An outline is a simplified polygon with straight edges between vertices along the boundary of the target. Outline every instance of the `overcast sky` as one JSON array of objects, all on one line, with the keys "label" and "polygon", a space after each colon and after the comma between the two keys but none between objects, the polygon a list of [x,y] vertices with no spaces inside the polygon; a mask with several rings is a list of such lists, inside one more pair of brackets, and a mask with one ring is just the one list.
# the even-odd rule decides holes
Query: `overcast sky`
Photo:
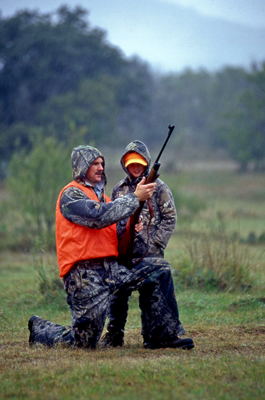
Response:
[{"label": "overcast sky", "polygon": [[[3,17],[13,16],[16,11],[24,9],[38,10],[42,13],[52,12],[56,10],[63,4],[68,4],[72,10],[78,4],[89,11],[89,21],[93,27],[98,26],[107,31],[107,36],[110,42],[122,49],[126,56],[137,55],[149,62],[158,69],[169,70],[171,65],[173,70],[180,70],[187,66],[194,68],[203,67],[213,69],[230,64],[238,66],[255,61],[265,60],[265,0],[79,0],[75,1],[63,0],[2,0],[0,7]],[[183,8],[183,13],[178,9],[172,18],[170,14],[171,8],[174,4]],[[191,10],[191,15],[187,13],[187,9]],[[231,23],[235,23],[234,27]]]},{"label": "overcast sky", "polygon": [[[171,3],[191,8],[204,15],[218,17],[256,27],[265,27],[265,0],[157,0],[163,3]],[[90,8],[94,1],[97,4],[97,0],[92,1],[86,0],[73,1],[53,0],[2,0],[0,8],[3,16],[13,15],[18,10],[26,8],[34,9],[38,9],[42,12],[48,12],[53,11],[58,8],[61,4],[68,4],[72,7],[77,4],[81,5],[85,8]],[[124,0],[125,2],[129,0]]]},{"label": "overcast sky", "polygon": [[227,20],[241,23],[249,26],[256,27],[265,27],[265,0],[159,0],[166,3],[174,3],[186,7],[190,7],[203,15],[222,18]]}]

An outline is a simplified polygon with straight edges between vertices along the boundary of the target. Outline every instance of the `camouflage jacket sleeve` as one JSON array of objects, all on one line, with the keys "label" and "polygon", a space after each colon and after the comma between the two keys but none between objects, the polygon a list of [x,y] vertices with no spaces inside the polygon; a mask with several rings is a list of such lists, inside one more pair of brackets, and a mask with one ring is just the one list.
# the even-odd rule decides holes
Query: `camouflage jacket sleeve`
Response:
[{"label": "camouflage jacket sleeve", "polygon": [[[140,255],[145,253],[147,243],[149,243],[149,250],[148,255],[152,256],[156,254],[158,248],[165,249],[172,234],[175,228],[177,217],[173,196],[167,185],[159,179],[156,182],[157,184],[155,192],[151,198],[151,202],[153,209],[154,216],[151,221],[149,229],[149,238],[147,234],[147,227],[149,223],[150,214],[147,202],[145,204],[141,213],[143,220],[144,229],[136,237],[134,245],[134,252]],[[126,178],[121,181],[114,187],[111,198],[116,199],[121,198],[134,190],[134,187],[130,185],[128,179]],[[127,219],[121,220],[117,226],[118,232],[123,229],[126,224]]]},{"label": "camouflage jacket sleeve", "polygon": [[163,181],[159,180],[157,182],[157,187],[156,200],[157,206],[159,210],[160,216],[160,220],[158,224],[157,223],[157,228],[154,237],[154,242],[156,243],[164,249],[165,249],[172,234],[175,228],[177,220],[177,215],[174,201],[173,196],[170,190],[166,184]]},{"label": "camouflage jacket sleeve", "polygon": [[[120,198],[123,198],[124,196],[134,192],[135,188],[133,188],[128,185],[124,184],[124,181],[120,181],[113,189],[111,197],[111,200],[114,201]],[[124,218],[117,223],[117,232],[119,241],[122,237],[126,229],[126,226],[129,216]]]},{"label": "camouflage jacket sleeve", "polygon": [[108,203],[101,201],[99,202],[89,199],[84,192],[78,188],[70,187],[65,190],[62,194],[60,202],[60,209],[64,217],[71,222],[84,226],[97,229],[102,229],[130,216],[139,206],[139,202],[137,196],[133,193],[128,194],[128,195]]}]

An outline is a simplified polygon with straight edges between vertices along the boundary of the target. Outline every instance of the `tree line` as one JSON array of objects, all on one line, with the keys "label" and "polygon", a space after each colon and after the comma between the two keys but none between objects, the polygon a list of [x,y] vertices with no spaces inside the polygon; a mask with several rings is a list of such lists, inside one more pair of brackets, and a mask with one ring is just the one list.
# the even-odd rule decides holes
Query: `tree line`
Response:
[{"label": "tree line", "polygon": [[[85,143],[101,148],[105,146],[122,148],[134,139],[143,140],[150,149],[162,144],[161,134],[166,134],[169,123],[176,126],[170,147],[175,155],[184,154],[188,157],[191,149],[205,149],[212,154],[222,148],[244,171],[251,165],[257,170],[264,168],[265,150],[265,64],[251,66],[249,70],[227,67],[217,73],[210,73],[205,70],[194,71],[187,69],[180,73],[156,74],[145,61],[136,57],[127,59],[120,50],[107,41],[107,33],[99,28],[91,28],[86,11],[78,6],[72,10],[63,5],[53,14],[41,14],[35,11],[22,11],[9,18],[0,18],[0,179],[4,181],[10,195],[7,203],[0,204],[0,243],[5,246],[25,249],[32,245],[33,238],[41,236],[49,244],[54,243],[54,209],[59,190],[68,182],[71,171],[69,156],[74,146]],[[200,209],[202,205],[197,202],[190,207],[192,211]],[[177,202],[181,207],[181,195]],[[187,209],[188,198],[184,202]]]},{"label": "tree line", "polygon": [[131,138],[141,139],[151,146],[161,143],[161,134],[169,123],[175,123],[178,140],[178,148],[201,147],[213,151],[222,147],[244,170],[252,163],[256,169],[264,168],[265,142],[265,65],[252,65],[249,71],[239,68],[227,67],[217,73],[210,73],[205,70],[193,71],[188,69],[180,73],[160,74],[154,72],[146,62],[136,57],[128,60],[120,50],[107,41],[107,33],[99,28],[91,28],[87,11],[79,7],[72,10],[63,5],[53,14],[41,14],[35,11],[20,11],[12,17],[0,19],[0,158],[7,164],[17,150],[30,151],[37,142],[52,137],[65,146],[83,142],[99,145],[126,145]]}]

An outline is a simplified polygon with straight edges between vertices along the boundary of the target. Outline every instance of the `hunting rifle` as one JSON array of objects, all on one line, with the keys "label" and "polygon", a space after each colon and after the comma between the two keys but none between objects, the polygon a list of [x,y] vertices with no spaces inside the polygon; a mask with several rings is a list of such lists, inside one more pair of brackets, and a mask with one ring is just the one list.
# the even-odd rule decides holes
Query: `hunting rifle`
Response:
[{"label": "hunting rifle", "polygon": [[[143,207],[145,201],[140,201],[140,205],[133,215],[131,215],[129,221],[129,226],[127,223],[127,231],[120,242],[118,247],[119,255],[118,259],[120,263],[124,265],[129,269],[130,269],[144,258],[148,250],[148,246],[145,254],[140,259],[133,263],[133,247],[135,236],[135,226],[139,220],[139,217]],[[155,182],[159,175],[158,171],[160,167],[161,163],[159,162],[160,158],[175,127],[173,124],[168,126],[169,131],[166,139],[161,149],[145,182],[147,184]],[[152,216],[152,207],[149,201],[150,219],[149,224],[151,220]],[[150,226],[148,224],[148,231]]]}]

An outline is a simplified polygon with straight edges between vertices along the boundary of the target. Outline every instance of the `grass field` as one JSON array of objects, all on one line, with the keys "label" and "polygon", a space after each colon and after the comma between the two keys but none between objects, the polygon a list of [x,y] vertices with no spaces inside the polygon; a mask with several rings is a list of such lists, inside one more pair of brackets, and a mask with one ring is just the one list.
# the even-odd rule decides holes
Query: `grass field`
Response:
[{"label": "grass field", "polygon": [[[207,206],[188,224],[184,222],[180,211],[177,227],[166,251],[166,258],[171,262],[176,283],[176,293],[182,322],[188,335],[194,339],[195,348],[189,352],[169,349],[149,351],[142,348],[141,325],[137,293],[131,297],[129,316],[125,334],[125,347],[116,349],[72,350],[59,347],[51,349],[40,347],[29,348],[27,323],[30,316],[36,314],[60,324],[70,324],[70,316],[63,292],[41,294],[38,287],[38,275],[36,269],[36,260],[29,254],[4,251],[0,253],[1,298],[0,313],[0,399],[114,399],[152,399],[156,400],[185,399],[227,399],[262,400],[265,396],[265,243],[258,240],[265,230],[265,175],[239,175],[234,172],[224,171],[212,172],[199,171],[166,176],[165,180],[174,191],[180,187],[185,193],[198,196]],[[181,268],[180,260],[188,256],[189,235],[208,232],[207,240],[221,245],[213,234],[221,220],[228,235],[237,232],[239,239],[237,250],[243,257],[247,254],[252,283],[250,287],[233,290],[219,290],[179,286],[175,269]],[[46,254],[43,261],[49,266],[56,266],[55,254]]]}]

